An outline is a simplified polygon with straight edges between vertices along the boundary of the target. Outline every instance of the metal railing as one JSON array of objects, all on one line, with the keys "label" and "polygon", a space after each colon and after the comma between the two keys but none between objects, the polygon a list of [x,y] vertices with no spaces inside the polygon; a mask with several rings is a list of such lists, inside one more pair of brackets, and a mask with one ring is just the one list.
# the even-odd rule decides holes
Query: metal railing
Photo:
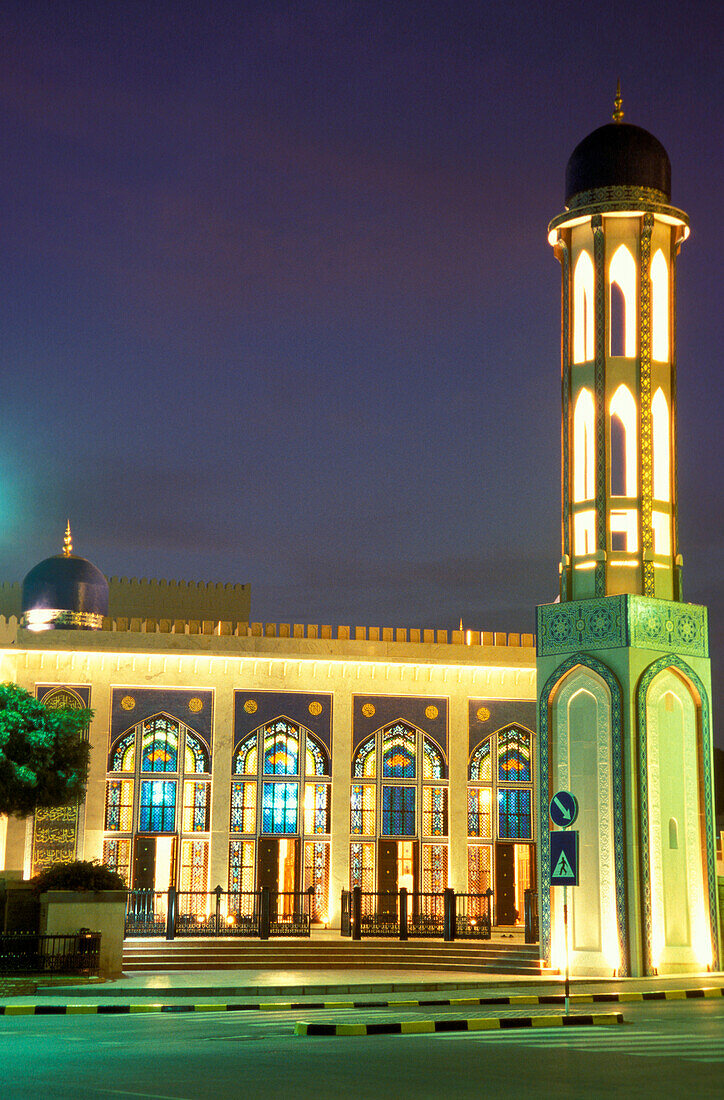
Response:
[{"label": "metal railing", "polygon": [[435,893],[409,892],[404,888],[395,892],[372,892],[356,887],[351,891],[342,890],[341,905],[341,934],[356,939],[368,936],[383,937],[396,937],[403,941],[409,938],[440,938],[450,941],[460,938],[491,939],[492,925],[491,917],[493,892],[490,888],[484,894],[457,894],[451,888]]},{"label": "metal railing", "polygon": [[10,933],[0,934],[0,974],[97,974],[99,969],[101,934],[83,930],[79,933],[60,935],[42,935],[34,933]]},{"label": "metal railing", "polygon": [[538,899],[537,890],[527,889],[524,892],[524,912],[525,944],[535,944],[539,942]]},{"label": "metal railing", "polygon": [[314,891],[273,892],[266,888],[256,891],[225,891],[219,885],[212,891],[177,891],[173,886],[164,892],[132,889],[128,891],[125,925],[125,937],[143,937],[164,936],[168,941],[179,937],[255,937],[266,939],[272,936],[309,936],[311,931]]}]

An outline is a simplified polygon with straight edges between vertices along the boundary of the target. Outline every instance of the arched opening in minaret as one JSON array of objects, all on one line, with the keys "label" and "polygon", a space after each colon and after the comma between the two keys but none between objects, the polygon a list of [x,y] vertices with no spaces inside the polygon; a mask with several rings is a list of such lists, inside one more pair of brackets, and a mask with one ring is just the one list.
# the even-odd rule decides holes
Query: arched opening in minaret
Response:
[{"label": "arched opening in minaret", "polygon": [[652,418],[653,495],[655,499],[668,502],[671,498],[670,471],[670,452],[671,448],[668,404],[660,386],[654,395],[651,408]]},{"label": "arched opening in minaret", "polygon": [[657,361],[667,361],[669,354],[669,293],[667,264],[662,249],[657,249],[651,264],[650,276],[651,280],[651,317],[652,339],[652,358]]},{"label": "arched opening in minaret", "polygon": [[636,265],[626,245],[620,245],[612,257],[609,267],[609,339],[610,355],[632,358],[636,356]]},{"label": "arched opening in minaret", "polygon": [[591,258],[587,251],[581,251],[574,270],[573,347],[573,363],[579,363],[594,359],[594,273]]},{"label": "arched opening in minaret", "polygon": [[629,389],[622,384],[617,389],[610,403],[610,491],[612,496],[621,496],[632,497],[636,495],[637,472],[636,467],[636,405]]},{"label": "arched opening in minaret", "polygon": [[595,491],[594,414],[594,406],[592,394],[588,389],[582,389],[576,401],[574,412],[574,502],[594,499]]}]

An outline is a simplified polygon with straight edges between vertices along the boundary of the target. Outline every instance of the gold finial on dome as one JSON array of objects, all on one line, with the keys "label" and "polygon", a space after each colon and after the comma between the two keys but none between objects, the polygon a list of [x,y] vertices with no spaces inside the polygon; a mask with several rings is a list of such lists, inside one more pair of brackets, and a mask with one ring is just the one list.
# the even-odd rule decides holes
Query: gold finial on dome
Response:
[{"label": "gold finial on dome", "polygon": [[71,556],[73,550],[71,529],[70,524],[68,519],[63,541],[63,555],[67,557]]},{"label": "gold finial on dome", "polygon": [[612,116],[614,123],[620,123],[624,117],[624,112],[622,108],[622,101],[620,85],[620,80],[617,80],[616,96],[614,102],[614,111]]}]

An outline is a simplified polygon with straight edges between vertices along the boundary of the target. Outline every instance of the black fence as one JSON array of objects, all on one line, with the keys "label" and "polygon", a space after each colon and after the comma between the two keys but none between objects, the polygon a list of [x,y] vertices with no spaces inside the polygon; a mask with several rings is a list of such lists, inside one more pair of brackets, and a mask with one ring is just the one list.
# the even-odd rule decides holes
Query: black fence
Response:
[{"label": "black fence", "polygon": [[450,941],[460,938],[490,939],[492,930],[492,889],[483,894],[456,894],[451,888],[439,893],[408,892],[405,888],[395,892],[366,892],[357,887],[350,891],[343,890],[341,900],[341,934],[356,939],[366,936],[398,938],[403,941],[412,938],[441,938]]},{"label": "black fence", "polygon": [[524,892],[524,906],[525,940],[525,944],[535,944],[539,942],[538,896],[536,890],[526,889]]},{"label": "black fence", "polygon": [[180,937],[253,937],[263,939],[279,936],[309,937],[311,930],[314,895],[313,887],[306,891],[284,892],[271,891],[267,888],[251,892],[223,891],[219,885],[213,892],[179,891],[172,887],[167,891],[129,890],[125,921],[125,937],[143,937],[164,936],[168,941]]},{"label": "black fence", "polygon": [[10,933],[0,934],[0,974],[78,974],[91,975],[98,974],[99,967],[101,934],[88,931],[73,934],[59,935],[42,935],[34,933]]}]

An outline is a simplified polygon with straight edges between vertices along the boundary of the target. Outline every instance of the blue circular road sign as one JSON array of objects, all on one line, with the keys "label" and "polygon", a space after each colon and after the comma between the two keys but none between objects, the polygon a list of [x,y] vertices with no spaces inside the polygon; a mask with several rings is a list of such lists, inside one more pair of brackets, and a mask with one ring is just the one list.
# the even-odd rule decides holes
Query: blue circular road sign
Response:
[{"label": "blue circular road sign", "polygon": [[556,826],[563,828],[569,827],[574,824],[577,818],[579,809],[577,800],[573,794],[566,790],[561,790],[556,793],[551,800],[549,807],[550,818]]}]

